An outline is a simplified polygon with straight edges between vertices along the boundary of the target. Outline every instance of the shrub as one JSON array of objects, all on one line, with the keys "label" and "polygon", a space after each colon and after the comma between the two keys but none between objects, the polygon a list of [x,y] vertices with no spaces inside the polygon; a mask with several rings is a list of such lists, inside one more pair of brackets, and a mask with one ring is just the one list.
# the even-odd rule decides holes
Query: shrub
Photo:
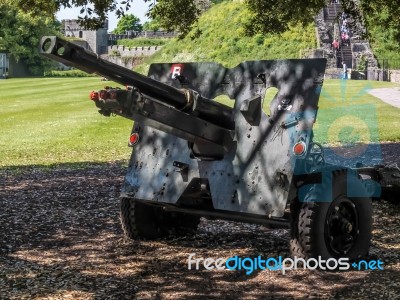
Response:
[{"label": "shrub", "polygon": [[78,70],[74,70],[64,70],[63,71],[57,70],[45,71],[44,74],[45,77],[94,77],[98,76],[94,74],[89,74],[85,72]]},{"label": "shrub", "polygon": [[126,39],[118,40],[117,43],[118,45],[122,45],[126,47],[137,47],[156,46],[162,46],[174,39],[158,38],[144,38],[138,37],[140,38],[130,39]]}]

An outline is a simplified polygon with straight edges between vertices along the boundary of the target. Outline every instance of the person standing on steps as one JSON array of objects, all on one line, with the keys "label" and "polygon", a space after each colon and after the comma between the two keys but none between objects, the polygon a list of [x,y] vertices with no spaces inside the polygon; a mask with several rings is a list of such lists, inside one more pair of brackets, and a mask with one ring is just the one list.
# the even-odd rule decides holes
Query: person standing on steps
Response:
[{"label": "person standing on steps", "polygon": [[342,61],[343,71],[343,79],[347,79],[347,75],[348,69],[347,71],[347,66],[344,61],[343,63]]},{"label": "person standing on steps", "polygon": [[345,39],[345,43],[346,41],[347,46],[350,46],[350,38],[348,33],[345,33],[344,37]]},{"label": "person standing on steps", "polygon": [[334,39],[333,43],[332,41],[332,45],[334,49],[335,53],[339,50],[339,43],[337,39]]}]

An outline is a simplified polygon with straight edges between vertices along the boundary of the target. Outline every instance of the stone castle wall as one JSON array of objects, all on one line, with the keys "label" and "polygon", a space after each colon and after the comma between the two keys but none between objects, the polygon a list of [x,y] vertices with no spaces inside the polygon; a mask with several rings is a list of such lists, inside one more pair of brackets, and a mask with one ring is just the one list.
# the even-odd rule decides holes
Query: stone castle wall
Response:
[{"label": "stone castle wall", "polygon": [[[86,30],[78,24],[78,20],[70,19],[63,20],[63,26],[64,36],[79,39],[88,43],[85,48],[98,54],[103,54],[107,53],[108,39],[108,33],[107,35],[108,27],[108,23],[105,23],[103,28],[96,30]],[[78,42],[79,40],[75,41]]]},{"label": "stone castle wall", "polygon": [[144,59],[144,56],[139,56],[135,57],[131,56],[125,56],[121,57],[119,56],[101,55],[101,58],[118,65],[129,69],[133,69],[136,66],[142,63]]}]

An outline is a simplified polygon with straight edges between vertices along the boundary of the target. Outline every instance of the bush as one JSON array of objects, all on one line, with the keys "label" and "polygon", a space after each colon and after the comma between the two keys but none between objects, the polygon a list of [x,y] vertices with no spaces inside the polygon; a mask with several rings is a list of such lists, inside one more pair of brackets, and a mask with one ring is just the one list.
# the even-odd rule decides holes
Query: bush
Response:
[{"label": "bush", "polygon": [[45,71],[44,73],[44,77],[94,77],[98,76],[94,74],[89,74],[85,72],[78,70],[62,70],[64,71],[58,70],[52,70],[50,71]]},{"label": "bush", "polygon": [[117,45],[122,45],[126,47],[136,47],[155,46],[162,46],[174,39],[168,38],[144,38],[138,37],[140,38],[130,39],[122,39],[117,41]]}]

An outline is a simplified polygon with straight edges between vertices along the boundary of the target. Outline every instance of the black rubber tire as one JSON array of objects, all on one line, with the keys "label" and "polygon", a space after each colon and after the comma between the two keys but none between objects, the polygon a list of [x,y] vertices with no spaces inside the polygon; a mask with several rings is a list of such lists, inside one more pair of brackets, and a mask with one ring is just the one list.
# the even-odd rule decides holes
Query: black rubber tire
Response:
[{"label": "black rubber tire", "polygon": [[133,239],[137,239],[141,238],[148,239],[154,239],[162,237],[166,235],[166,232],[162,225],[162,221],[163,213],[161,209],[157,207],[148,205],[138,202],[131,198],[122,198],[121,200],[120,213],[121,223],[124,233],[128,238]]},{"label": "black rubber tire", "polygon": [[[321,184],[310,185],[307,191],[303,202],[295,201],[291,204],[291,235],[290,246],[292,255],[301,258],[318,258],[319,255],[323,259],[346,257],[351,261],[368,255],[372,232],[372,202],[370,198],[366,197],[349,197],[347,194],[347,184],[351,184],[351,188],[364,191],[364,186],[357,174],[350,170],[337,170],[332,172],[332,178],[327,180]],[[357,237],[352,242],[352,247],[342,253],[336,250],[329,241],[328,235],[329,217],[332,213],[332,209],[340,205],[347,205],[352,207],[356,221],[351,228],[351,232]],[[332,202],[318,202],[318,199],[329,199],[331,196]],[[329,188],[332,182],[332,189]],[[332,193],[332,195],[327,195],[327,193]],[[349,172],[350,177],[346,176]],[[347,182],[350,178],[351,183]]]},{"label": "black rubber tire", "polygon": [[196,230],[200,221],[200,217],[179,213],[174,213],[166,212],[160,207],[158,207],[139,202],[131,198],[121,198],[120,215],[122,228],[126,237],[133,239],[155,239],[163,237],[169,234],[179,235]]}]

